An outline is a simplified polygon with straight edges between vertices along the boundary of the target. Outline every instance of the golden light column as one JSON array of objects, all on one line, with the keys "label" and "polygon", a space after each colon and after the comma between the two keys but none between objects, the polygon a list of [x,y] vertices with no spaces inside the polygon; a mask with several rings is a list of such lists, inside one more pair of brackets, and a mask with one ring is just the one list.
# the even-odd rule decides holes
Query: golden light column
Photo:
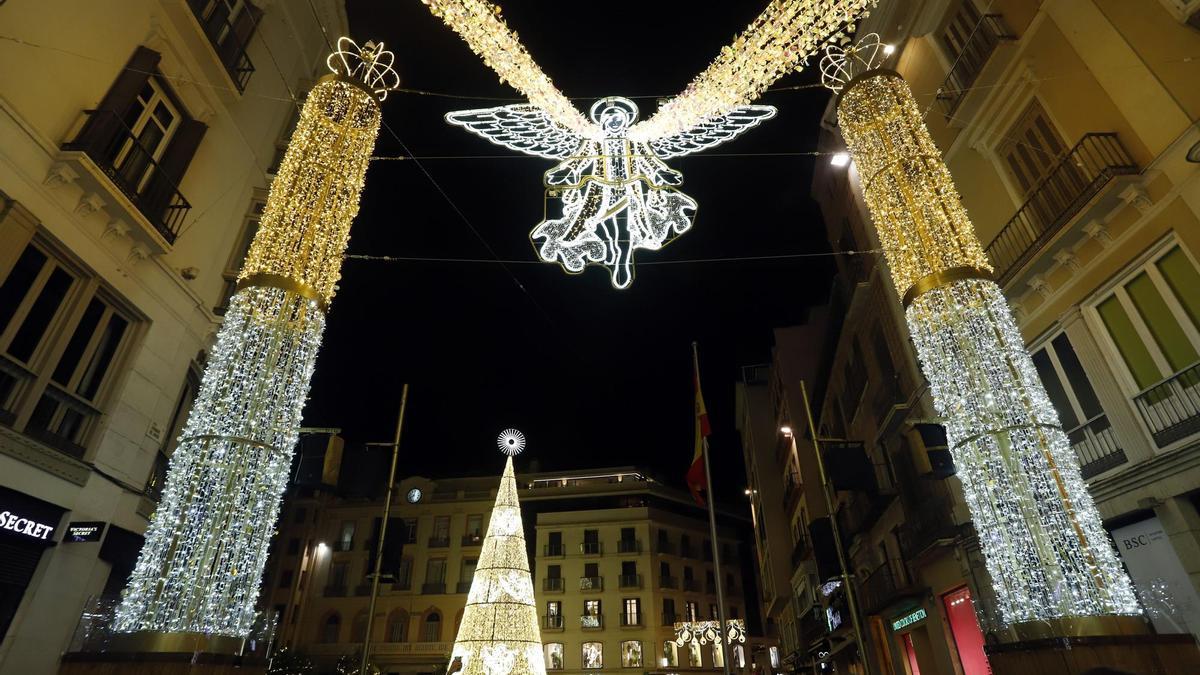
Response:
[{"label": "golden light column", "polygon": [[343,37],[327,61],[332,73],[321,79],[307,97],[280,167],[202,379],[200,390],[170,462],[163,497],[151,520],[144,545],[117,611],[114,627],[117,631],[246,636],[252,628],[268,547],[274,531],[329,304],[333,297],[353,218],[357,213],[366,170],[381,122],[380,101],[399,84],[390,53],[370,41],[361,48]]},{"label": "golden light column", "polygon": [[896,72],[875,67],[881,54],[878,36],[870,35],[850,50],[830,49],[822,63],[823,83],[840,94],[837,104],[838,122],[862,182],[862,191],[877,230],[937,412],[943,417],[954,458],[1004,622],[1009,625],[1041,620],[1083,626],[1082,618],[1141,614],[1141,609],[1080,473],[1080,467],[1027,351],[1019,331],[946,166],[906,82]]}]

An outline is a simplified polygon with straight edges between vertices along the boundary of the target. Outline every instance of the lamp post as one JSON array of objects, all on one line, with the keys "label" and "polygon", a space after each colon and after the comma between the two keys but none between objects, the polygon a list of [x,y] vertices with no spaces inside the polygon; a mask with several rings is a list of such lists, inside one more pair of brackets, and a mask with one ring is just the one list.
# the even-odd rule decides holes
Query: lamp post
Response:
[{"label": "lamp post", "polygon": [[373,621],[378,594],[385,540],[390,513],[398,458],[398,451],[400,443],[408,393],[408,385],[406,382],[402,388],[399,412],[393,441],[390,445],[392,452],[386,493],[379,535],[376,545],[376,552],[371,591],[360,664],[359,675],[366,675],[366,670],[369,659]]}]

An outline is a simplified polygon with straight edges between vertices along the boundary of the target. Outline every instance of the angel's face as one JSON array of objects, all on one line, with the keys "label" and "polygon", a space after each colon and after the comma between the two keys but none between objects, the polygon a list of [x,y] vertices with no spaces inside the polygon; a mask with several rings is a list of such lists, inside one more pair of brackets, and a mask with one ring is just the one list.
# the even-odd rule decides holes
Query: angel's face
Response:
[{"label": "angel's face", "polygon": [[606,136],[623,136],[626,130],[637,120],[638,108],[631,100],[620,97],[609,97],[596,101],[591,108],[590,113],[591,118],[601,129]]},{"label": "angel's face", "polygon": [[607,134],[616,135],[621,133],[630,126],[630,116],[628,111],[615,107],[610,107],[601,112],[600,125]]}]

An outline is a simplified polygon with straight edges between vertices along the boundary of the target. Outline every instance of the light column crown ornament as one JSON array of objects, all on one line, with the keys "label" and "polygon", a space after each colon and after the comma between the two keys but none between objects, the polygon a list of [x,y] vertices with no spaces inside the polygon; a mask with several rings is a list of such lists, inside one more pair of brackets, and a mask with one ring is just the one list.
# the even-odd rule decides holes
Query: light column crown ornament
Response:
[{"label": "light column crown ornament", "polygon": [[144,544],[116,613],[114,630],[125,633],[145,631],[245,637],[252,628],[268,547],[275,527],[329,305],[331,301],[381,119],[379,100],[398,83],[389,53],[370,41],[361,49],[344,37],[328,61],[335,73],[321,79],[307,97],[275,179],[193,404],[169,465],[163,495],[146,532]]},{"label": "light column crown ornament", "polygon": [[533,585],[529,565],[511,452],[505,449],[507,459],[464,609],[461,623],[453,646],[448,674],[475,675],[545,675],[545,665]]},{"label": "light column crown ornament", "polygon": [[526,439],[525,435],[521,431],[511,428],[501,431],[497,438],[497,445],[499,450],[504,454],[511,457],[520,454],[525,449]]},{"label": "light column crown ornament", "polygon": [[866,42],[846,50],[829,50],[822,63],[825,85],[840,91],[837,108],[839,126],[862,180],[863,195],[881,239],[888,266],[938,412],[943,416],[951,448],[1004,623],[1061,622],[1063,632],[1082,618],[1140,614],[1141,609],[1080,473],[1079,464],[1025,346],[1008,304],[991,276],[992,269],[908,85],[896,72],[875,68],[877,36],[867,36]]}]

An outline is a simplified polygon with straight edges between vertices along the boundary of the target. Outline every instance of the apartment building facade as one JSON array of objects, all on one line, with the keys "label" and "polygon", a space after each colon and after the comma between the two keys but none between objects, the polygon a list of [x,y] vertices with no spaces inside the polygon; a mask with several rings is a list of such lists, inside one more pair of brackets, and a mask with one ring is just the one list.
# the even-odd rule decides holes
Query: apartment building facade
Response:
[{"label": "apartment building facade", "polygon": [[[943,0],[913,3],[883,2],[858,31],[879,33],[894,49],[886,64],[910,82],[983,241],[1113,538],[1159,632],[1194,632],[1196,599],[1200,426],[1196,381],[1199,224],[1196,211],[1200,154],[1193,55],[1200,44],[1195,3],[1168,0],[1131,3],[1096,0],[1005,1]],[[839,325],[831,327],[813,398],[819,437],[831,440],[854,487],[835,486],[835,520],[845,546],[864,623],[867,659],[878,673],[987,673],[981,645],[1009,639],[992,609],[989,584],[948,455],[893,292],[878,257],[841,256],[829,313]],[[854,165],[818,164],[813,186],[834,251],[877,249]],[[804,612],[795,621],[810,628],[782,641],[803,645],[807,633],[825,634],[816,642],[839,667],[858,668],[837,583],[824,583],[815,596],[824,626]],[[782,349],[777,347],[775,364],[746,378],[745,389],[794,390],[796,375],[777,384]],[[775,402],[774,444],[787,445],[782,428],[795,426],[796,413]],[[832,104],[823,119],[822,149],[841,151]],[[786,488],[790,455],[779,450]],[[803,469],[794,484],[804,487],[814,478]],[[774,475],[760,468],[754,473],[765,481]],[[812,443],[796,433],[799,448]],[[822,349],[814,337],[808,353]],[[799,585],[793,597],[808,599]]]},{"label": "apartment building facade", "polygon": [[[571,673],[613,671],[664,672],[721,670],[722,653],[715,655],[711,646],[673,648],[674,622],[715,616],[717,571],[703,548],[710,542],[706,515],[686,493],[659,484],[629,467],[606,470],[517,474],[548,671]],[[435,673],[444,671],[462,615],[499,479],[493,477],[437,479],[410,477],[398,483],[387,538],[404,537],[397,567],[381,586],[372,632],[372,660],[383,673]],[[349,501],[321,493],[289,500],[269,567],[263,596],[280,617],[279,643],[311,659],[321,672],[331,671],[343,655],[359,653],[364,636],[381,500]],[[722,579],[731,616],[745,618],[748,605],[739,554],[738,515],[721,513]],[[768,663],[772,652],[756,633],[739,649],[731,650],[731,665],[747,671],[756,663]]]},{"label": "apartment building facade", "polygon": [[273,160],[294,109],[290,96],[320,72],[326,48],[319,23],[336,34],[347,30],[342,2],[316,0],[312,10],[246,0],[143,1],[116,3],[8,3],[0,9],[5,34],[21,38],[0,43],[0,239],[0,499],[15,525],[0,532],[7,569],[0,587],[0,673],[51,672],[90,597],[119,593],[137,555],[175,440],[198,384],[200,365],[264,199]]}]

